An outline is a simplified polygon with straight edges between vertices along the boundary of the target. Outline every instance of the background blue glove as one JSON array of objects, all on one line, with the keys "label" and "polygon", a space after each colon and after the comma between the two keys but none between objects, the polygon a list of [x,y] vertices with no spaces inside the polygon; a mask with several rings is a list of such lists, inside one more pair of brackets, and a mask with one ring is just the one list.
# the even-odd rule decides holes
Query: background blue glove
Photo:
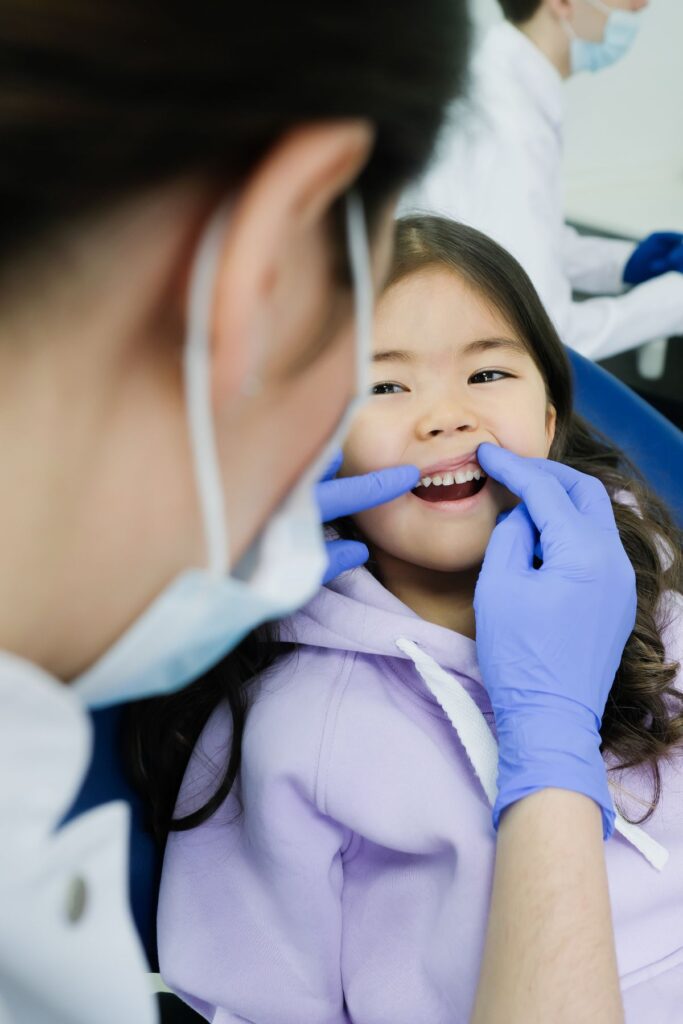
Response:
[{"label": "background blue glove", "polygon": [[[419,481],[419,469],[408,465],[388,468],[361,476],[333,479],[343,462],[343,454],[339,453],[327,470],[324,476],[317,486],[317,498],[323,523],[370,508],[389,501],[413,489]],[[326,544],[328,559],[328,567],[323,579],[323,583],[350,569],[363,564],[370,557],[365,543],[346,540],[328,540]]]},{"label": "background blue glove", "polygon": [[[594,799],[602,809],[604,838],[614,830],[614,811],[600,749],[599,729],[607,698],[636,617],[635,574],[621,544],[608,495],[600,481],[555,462],[520,457],[492,444],[481,445],[476,456],[486,472],[524,500],[493,531],[475,591],[476,641],[482,676],[494,709],[499,745],[498,795],[493,814],[496,829],[503,810],[513,802],[537,790],[551,786],[580,792]],[[540,541],[543,563],[541,569],[533,569],[534,547]]]},{"label": "background blue glove", "polygon": [[683,273],[683,234],[675,232],[657,232],[652,234],[639,243],[627,262],[623,272],[623,281],[630,284],[638,284],[672,270]]}]

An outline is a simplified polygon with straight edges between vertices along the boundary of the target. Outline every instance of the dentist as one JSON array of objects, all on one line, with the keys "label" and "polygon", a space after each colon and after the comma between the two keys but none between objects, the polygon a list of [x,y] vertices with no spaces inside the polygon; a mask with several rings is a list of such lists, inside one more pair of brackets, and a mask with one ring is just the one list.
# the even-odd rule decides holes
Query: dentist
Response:
[{"label": "dentist", "polygon": [[[0,641],[0,1020],[4,1024],[151,1024],[156,1016],[127,902],[127,816],[120,804],[105,805],[60,825],[86,773],[93,738],[86,708],[168,692],[197,677],[260,621],[284,614],[310,596],[325,575],[359,562],[364,551],[324,548],[319,519],[390,498],[414,485],[418,472],[406,467],[373,479],[315,486],[364,383],[372,293],[388,267],[394,196],[426,163],[446,106],[462,89],[468,37],[464,2],[426,0],[419,11],[406,2],[298,4],[294,33],[291,6],[268,2],[237,7],[208,0],[159,6],[143,0],[97,3],[5,1],[0,16],[0,427],[3,472]],[[530,1005],[560,1021],[565,1008],[607,1007],[615,1021],[618,996],[602,849],[604,815],[589,792],[604,787],[602,764],[594,760],[595,785],[568,772],[561,750],[556,763],[525,765],[504,785],[499,862],[481,1020],[530,1020]],[[523,498],[548,553],[548,570],[529,579],[532,521],[519,512],[502,524],[485,567],[478,616],[482,630],[508,637],[510,658],[535,645],[538,625],[495,595],[496,566],[514,556],[529,597],[543,605],[546,586],[564,611],[542,628],[566,631],[589,588],[609,591],[599,643],[582,653],[582,693],[592,721],[601,714],[611,669],[605,650],[621,650],[628,634],[632,596],[601,496],[550,466],[519,465],[494,451],[488,468]],[[565,589],[566,560],[553,569],[552,544],[570,523],[571,548],[582,566],[586,547],[603,552],[589,574]],[[519,677],[491,666],[486,682],[498,693],[524,693],[523,657]],[[496,922],[510,922],[514,956],[500,942]],[[540,872],[539,852],[564,869]],[[609,580],[616,571],[626,584],[614,596]],[[538,918],[538,899],[554,913]]]}]

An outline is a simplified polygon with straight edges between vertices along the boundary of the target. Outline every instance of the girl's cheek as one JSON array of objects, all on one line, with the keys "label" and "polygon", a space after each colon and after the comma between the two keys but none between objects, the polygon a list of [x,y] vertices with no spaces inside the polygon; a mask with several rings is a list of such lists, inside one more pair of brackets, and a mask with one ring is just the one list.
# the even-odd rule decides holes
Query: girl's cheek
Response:
[{"label": "girl's cheek", "polygon": [[344,448],[343,475],[347,476],[358,475],[369,472],[382,466],[381,459],[377,458],[370,443],[365,443],[361,440],[351,447],[347,445]]},{"label": "girl's cheek", "polygon": [[354,523],[368,541],[372,544],[376,544],[379,538],[384,532],[381,512],[375,509],[356,514],[353,518]]},{"label": "girl's cheek", "polygon": [[363,468],[364,453],[367,447],[364,441],[364,431],[360,425],[356,425],[352,429],[343,447],[343,457],[342,475],[347,476],[354,475],[363,472]]},{"label": "girl's cheek", "polygon": [[546,457],[549,449],[545,416],[531,419],[525,418],[524,422],[520,422],[518,417],[514,423],[501,424],[496,436],[499,444],[521,456],[528,457]]},{"label": "girl's cheek", "polygon": [[378,424],[376,411],[371,407],[365,407],[354,419],[351,429],[343,446],[345,475],[362,471],[371,463],[373,456],[373,452],[378,436],[382,436],[381,426]]},{"label": "girl's cheek", "polygon": [[344,475],[372,471],[401,462],[402,447],[400,426],[386,421],[386,417],[376,416],[353,429],[344,447]]}]

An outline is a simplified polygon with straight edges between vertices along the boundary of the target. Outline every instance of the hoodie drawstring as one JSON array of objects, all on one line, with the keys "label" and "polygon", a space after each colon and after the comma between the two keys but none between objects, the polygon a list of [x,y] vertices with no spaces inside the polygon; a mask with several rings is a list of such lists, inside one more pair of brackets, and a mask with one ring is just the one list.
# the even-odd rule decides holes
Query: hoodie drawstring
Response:
[{"label": "hoodie drawstring", "polygon": [[[413,641],[400,637],[396,642],[398,649],[410,658],[419,674],[446,714],[454,728],[490,803],[494,805],[497,792],[498,746],[483,714],[475,702],[455,676],[446,671],[428,654]],[[662,870],[669,857],[668,851],[640,827],[628,822],[616,811],[615,828],[657,870]]]}]

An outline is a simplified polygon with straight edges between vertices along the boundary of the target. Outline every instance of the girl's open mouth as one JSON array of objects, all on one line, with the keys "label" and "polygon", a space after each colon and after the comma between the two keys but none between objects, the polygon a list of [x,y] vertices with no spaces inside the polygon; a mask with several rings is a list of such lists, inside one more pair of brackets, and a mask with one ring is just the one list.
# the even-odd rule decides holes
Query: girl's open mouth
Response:
[{"label": "girl's open mouth", "polygon": [[485,485],[488,478],[483,475],[478,479],[472,479],[462,483],[437,483],[433,481],[428,485],[419,484],[412,492],[417,497],[428,502],[457,502],[473,496],[480,492]]}]

